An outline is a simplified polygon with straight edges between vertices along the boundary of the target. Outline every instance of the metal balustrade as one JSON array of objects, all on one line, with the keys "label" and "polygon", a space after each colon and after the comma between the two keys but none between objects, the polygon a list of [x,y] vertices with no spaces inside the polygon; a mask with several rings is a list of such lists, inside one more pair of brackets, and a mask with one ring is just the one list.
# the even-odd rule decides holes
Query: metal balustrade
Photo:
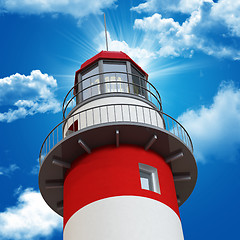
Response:
[{"label": "metal balustrade", "polygon": [[63,138],[83,129],[91,126],[95,126],[106,123],[127,122],[143,123],[149,125],[158,127],[167,131],[179,138],[193,153],[193,147],[191,139],[189,135],[183,126],[176,120],[170,116],[164,113],[159,110],[149,107],[140,105],[130,104],[108,104],[87,109],[76,113],[72,115],[65,119],[56,126],[48,135],[45,139],[41,147],[39,158],[40,167],[45,157],[57,143],[59,143]]},{"label": "metal balustrade", "polygon": [[[63,114],[63,119],[65,119],[69,112],[78,104],[98,95],[103,95],[111,93],[119,93],[117,94],[125,93],[143,98],[149,101],[155,105],[159,110],[162,110],[162,104],[160,95],[154,86],[149,82],[140,76],[124,72],[103,72],[105,73],[96,74],[88,77],[82,80],[71,88],[67,94],[63,102],[62,108]],[[133,83],[136,81],[136,77],[138,83]]]}]

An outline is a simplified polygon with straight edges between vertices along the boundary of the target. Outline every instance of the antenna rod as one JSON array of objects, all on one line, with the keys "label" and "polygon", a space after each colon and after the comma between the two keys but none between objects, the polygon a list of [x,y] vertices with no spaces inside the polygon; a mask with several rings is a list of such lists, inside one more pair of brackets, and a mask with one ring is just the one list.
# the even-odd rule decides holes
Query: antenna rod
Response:
[{"label": "antenna rod", "polygon": [[108,52],[108,47],[107,34],[106,21],[105,13],[104,14],[104,18],[105,30],[106,44],[106,48]]}]

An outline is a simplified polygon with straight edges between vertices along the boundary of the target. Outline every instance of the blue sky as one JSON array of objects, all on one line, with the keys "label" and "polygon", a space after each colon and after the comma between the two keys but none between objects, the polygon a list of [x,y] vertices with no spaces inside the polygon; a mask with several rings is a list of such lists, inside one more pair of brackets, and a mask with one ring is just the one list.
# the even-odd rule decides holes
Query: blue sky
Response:
[{"label": "blue sky", "polygon": [[193,141],[199,174],[195,190],[188,200],[180,207],[183,229],[186,240],[211,239],[238,239],[240,183],[239,179],[240,161],[240,83],[239,79],[240,59],[240,0],[172,0],[168,1],[158,0],[137,1],[109,0],[56,0],[0,0],[0,134],[0,186],[1,190],[0,211],[0,239],[62,239],[62,220],[46,206],[38,190],[38,154],[43,141],[52,128],[62,120],[61,105],[66,94],[73,84],[75,71],[79,69],[82,63],[105,48],[103,18],[103,11],[106,15],[110,50],[122,50],[135,60],[149,75],[149,79],[157,88],[162,98],[164,111],[180,121],[188,131]]}]

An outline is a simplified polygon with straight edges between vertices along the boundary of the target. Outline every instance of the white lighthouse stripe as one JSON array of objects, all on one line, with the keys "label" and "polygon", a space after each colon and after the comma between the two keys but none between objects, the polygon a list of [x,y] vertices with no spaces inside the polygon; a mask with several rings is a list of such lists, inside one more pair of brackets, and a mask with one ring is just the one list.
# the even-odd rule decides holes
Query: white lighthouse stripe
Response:
[{"label": "white lighthouse stripe", "polygon": [[155,200],[143,197],[135,196],[120,196],[118,197],[113,197],[100,200],[92,203],[77,211],[68,221],[64,229],[64,240],[80,240],[78,239],[87,240],[124,240],[128,239],[135,240],[184,240],[183,235],[181,222],[177,214],[170,208],[164,204]]}]

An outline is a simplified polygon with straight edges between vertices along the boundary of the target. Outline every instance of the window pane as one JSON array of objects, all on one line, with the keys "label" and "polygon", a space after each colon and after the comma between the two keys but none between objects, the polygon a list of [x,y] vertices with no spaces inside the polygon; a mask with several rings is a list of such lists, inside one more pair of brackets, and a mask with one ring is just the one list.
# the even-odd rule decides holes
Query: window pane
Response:
[{"label": "window pane", "polygon": [[104,60],[103,67],[104,72],[127,72],[126,67],[126,63],[118,62],[105,62]]},{"label": "window pane", "polygon": [[136,68],[132,66],[131,69],[132,75],[133,73],[132,78],[132,80],[135,85],[133,87],[134,93],[138,95],[140,95],[146,97],[146,93],[147,95],[145,88],[146,88],[146,84],[144,80],[142,79],[144,79],[144,75],[139,72]]},{"label": "window pane", "polygon": [[147,178],[142,178],[141,176],[141,188],[143,189],[150,190],[149,181]]},{"label": "window pane", "polygon": [[142,189],[145,189],[153,191],[153,185],[152,174],[148,172],[145,172],[141,170],[140,171],[141,185]]},{"label": "window pane", "polygon": [[106,82],[105,87],[105,91],[108,92],[128,92],[127,76],[126,72],[127,73],[126,63],[116,62],[105,62],[104,60],[103,68],[104,72],[112,72],[104,74],[104,82]]},{"label": "window pane", "polygon": [[[82,73],[82,78],[83,100],[84,100],[90,97],[95,95],[100,94],[100,86],[99,75],[95,76],[92,76],[99,73],[99,69],[97,65],[95,65],[95,66]],[[94,86],[95,85],[97,86]]]}]

